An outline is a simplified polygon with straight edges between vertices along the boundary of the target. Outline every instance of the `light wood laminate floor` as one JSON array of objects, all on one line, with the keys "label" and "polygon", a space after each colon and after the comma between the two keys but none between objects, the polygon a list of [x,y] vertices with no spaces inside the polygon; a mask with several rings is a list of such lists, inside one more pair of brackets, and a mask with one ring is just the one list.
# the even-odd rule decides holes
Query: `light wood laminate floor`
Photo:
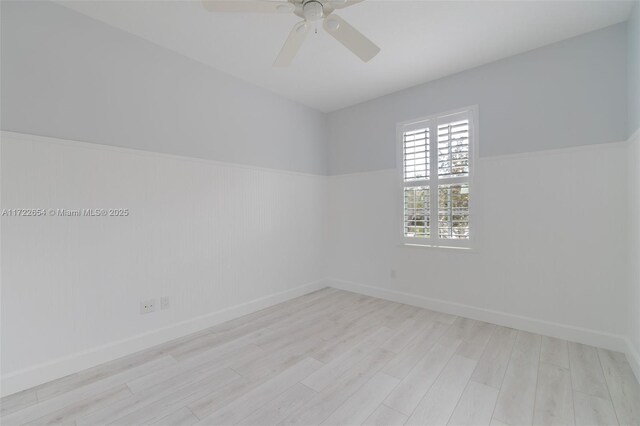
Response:
[{"label": "light wood laminate floor", "polygon": [[640,388],[623,354],[338,290],[327,288],[133,355],[1,399],[1,424],[128,425],[152,424],[171,425],[274,425],[279,424],[376,425],[487,425],[582,424],[587,425],[640,424]]}]

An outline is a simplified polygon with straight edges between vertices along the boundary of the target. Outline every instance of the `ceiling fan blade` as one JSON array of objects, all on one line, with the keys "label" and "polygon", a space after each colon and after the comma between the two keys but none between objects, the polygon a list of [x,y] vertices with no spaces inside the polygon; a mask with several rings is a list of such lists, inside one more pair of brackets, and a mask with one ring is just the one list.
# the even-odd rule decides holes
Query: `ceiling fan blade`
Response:
[{"label": "ceiling fan blade", "polygon": [[364,0],[330,0],[329,2],[331,6],[334,9],[343,9],[358,3],[362,2]]},{"label": "ceiling fan blade", "polygon": [[250,13],[284,13],[291,12],[296,8],[293,4],[287,1],[272,1],[250,0],[202,0],[205,9],[211,12],[227,12]]},{"label": "ceiling fan blade", "polygon": [[330,14],[324,21],[323,25],[326,31],[337,40],[366,63],[379,53],[380,48],[352,26],[335,14]]},{"label": "ceiling fan blade", "polygon": [[273,66],[278,67],[285,67],[289,66],[301,47],[308,33],[310,25],[306,21],[302,21],[296,24],[295,24],[276,59]]}]

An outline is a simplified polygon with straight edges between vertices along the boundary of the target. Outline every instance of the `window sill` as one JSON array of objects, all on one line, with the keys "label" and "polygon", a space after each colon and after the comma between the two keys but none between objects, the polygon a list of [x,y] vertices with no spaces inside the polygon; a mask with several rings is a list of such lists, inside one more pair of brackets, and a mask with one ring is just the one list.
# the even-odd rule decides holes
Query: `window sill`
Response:
[{"label": "window sill", "polygon": [[464,253],[477,253],[477,249],[469,247],[452,246],[436,245],[419,244],[405,243],[400,243],[399,247],[413,248],[424,249],[438,250],[442,251]]}]

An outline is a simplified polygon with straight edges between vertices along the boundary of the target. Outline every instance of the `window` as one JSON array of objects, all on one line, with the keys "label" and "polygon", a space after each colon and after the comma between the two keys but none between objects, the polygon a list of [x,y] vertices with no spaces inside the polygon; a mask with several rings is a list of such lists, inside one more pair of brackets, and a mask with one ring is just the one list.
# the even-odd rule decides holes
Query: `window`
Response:
[{"label": "window", "polygon": [[472,107],[449,113],[427,117],[398,125],[399,154],[402,188],[402,237],[404,243],[430,246],[469,247],[474,234],[471,224],[471,181],[474,167],[473,160],[476,150],[476,108]]}]

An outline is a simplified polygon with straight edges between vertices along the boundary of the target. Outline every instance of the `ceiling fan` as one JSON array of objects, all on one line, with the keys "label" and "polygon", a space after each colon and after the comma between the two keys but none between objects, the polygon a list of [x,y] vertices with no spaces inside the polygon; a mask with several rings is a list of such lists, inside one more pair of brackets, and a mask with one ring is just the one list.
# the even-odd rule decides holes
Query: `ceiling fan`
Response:
[{"label": "ceiling fan", "polygon": [[293,0],[279,1],[257,0],[202,0],[205,8],[209,11],[215,12],[276,13],[292,13],[304,19],[293,27],[273,65],[280,67],[289,66],[302,45],[308,33],[315,22],[322,20],[324,29],[333,37],[366,63],[379,53],[380,48],[343,19],[333,12],[337,9],[342,9],[358,3],[363,0]]}]

